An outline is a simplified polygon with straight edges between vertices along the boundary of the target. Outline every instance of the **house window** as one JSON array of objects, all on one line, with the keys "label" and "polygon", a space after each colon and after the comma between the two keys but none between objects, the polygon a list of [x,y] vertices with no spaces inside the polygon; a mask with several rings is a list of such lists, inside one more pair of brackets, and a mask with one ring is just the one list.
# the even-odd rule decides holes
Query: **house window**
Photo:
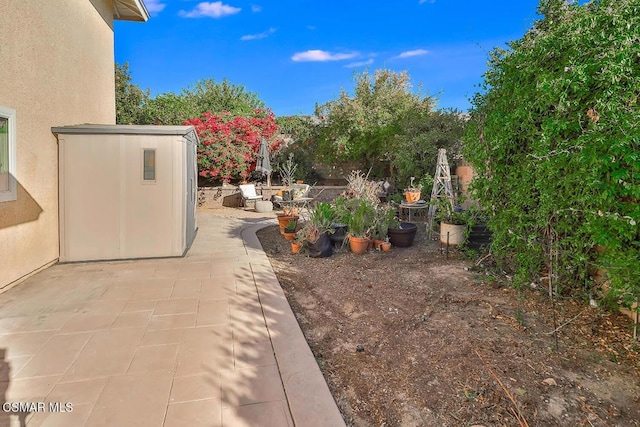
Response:
[{"label": "house window", "polygon": [[16,111],[12,109],[0,106],[0,202],[11,201],[17,199],[16,182],[15,176],[16,172]]},{"label": "house window", "polygon": [[143,149],[143,181],[156,181],[156,149]]}]

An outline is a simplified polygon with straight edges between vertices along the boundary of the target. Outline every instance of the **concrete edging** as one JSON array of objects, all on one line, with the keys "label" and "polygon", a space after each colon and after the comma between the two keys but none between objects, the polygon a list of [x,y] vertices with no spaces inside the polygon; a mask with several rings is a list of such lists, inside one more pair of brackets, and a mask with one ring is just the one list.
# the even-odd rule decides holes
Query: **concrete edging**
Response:
[{"label": "concrete edging", "polygon": [[275,223],[275,220],[242,229],[241,236],[250,259],[250,263],[268,331],[283,384],[287,401],[295,425],[308,427],[337,427],[346,426],[343,418],[307,342],[267,257],[256,235],[257,231]]}]

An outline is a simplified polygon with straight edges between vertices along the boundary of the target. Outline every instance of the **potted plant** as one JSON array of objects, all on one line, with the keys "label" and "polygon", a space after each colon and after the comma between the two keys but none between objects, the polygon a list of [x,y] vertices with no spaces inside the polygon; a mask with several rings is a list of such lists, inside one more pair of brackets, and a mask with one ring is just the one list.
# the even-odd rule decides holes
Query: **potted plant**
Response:
[{"label": "potted plant", "polygon": [[388,205],[378,205],[375,209],[375,215],[374,224],[371,231],[374,241],[374,248],[377,250],[387,237],[389,226],[395,215],[395,210]]},{"label": "potted plant", "polygon": [[380,245],[380,249],[384,252],[389,252],[391,249],[391,243],[389,242],[389,238],[387,237]]},{"label": "potted plant", "polygon": [[299,231],[295,234],[295,238],[291,242],[292,253],[295,254],[299,253],[299,252],[303,246],[305,237],[301,231]]},{"label": "potted plant", "polygon": [[334,217],[333,207],[327,203],[321,202],[310,210],[309,221],[306,222],[301,234],[304,239],[304,246],[308,249],[310,257],[328,257],[332,255],[332,245],[329,236],[332,231],[331,225]]},{"label": "potted plant", "polygon": [[421,185],[415,186],[414,187],[414,183],[415,177],[411,177],[410,180],[411,180],[410,185],[406,190],[405,188],[405,197],[407,202],[410,203],[414,203],[420,200],[421,192]]},{"label": "potted plant", "polygon": [[334,201],[333,206],[334,215],[332,224],[331,225],[333,232],[330,236],[334,246],[343,244],[346,240],[346,236],[348,228],[348,220],[350,213],[347,204],[347,199],[341,196]]},{"label": "potted plant", "polygon": [[466,237],[468,233],[468,229],[471,218],[469,212],[453,206],[452,202],[448,199],[438,199],[437,204],[437,218],[440,223],[440,242],[447,245],[452,246],[461,245],[466,241]]},{"label": "potted plant", "polygon": [[294,240],[296,232],[297,224],[297,220],[293,219],[291,219],[287,224],[284,229],[284,235],[285,239],[290,241]]},{"label": "potted plant", "polygon": [[284,234],[285,228],[291,220],[296,221],[299,219],[299,216],[296,209],[289,208],[285,208],[282,214],[276,215],[279,223],[279,227],[281,234]]},{"label": "potted plant", "polygon": [[408,247],[412,246],[417,230],[417,224],[405,222],[399,222],[395,216],[391,222],[390,222],[388,230],[389,241],[393,246],[402,247]]},{"label": "potted plant", "polygon": [[349,243],[351,251],[357,254],[361,254],[367,251],[369,244],[369,238],[368,234],[372,227],[375,217],[375,209],[367,200],[359,199],[350,200],[352,209],[348,219],[348,229]]}]

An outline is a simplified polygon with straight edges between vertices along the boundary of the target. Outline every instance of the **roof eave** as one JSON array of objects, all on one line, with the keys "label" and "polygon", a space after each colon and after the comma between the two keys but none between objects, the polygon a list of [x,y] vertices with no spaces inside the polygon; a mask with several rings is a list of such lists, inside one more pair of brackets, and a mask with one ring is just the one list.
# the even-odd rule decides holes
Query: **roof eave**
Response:
[{"label": "roof eave", "polygon": [[145,22],[149,19],[150,15],[145,6],[143,0],[114,0],[114,20],[119,20]]}]

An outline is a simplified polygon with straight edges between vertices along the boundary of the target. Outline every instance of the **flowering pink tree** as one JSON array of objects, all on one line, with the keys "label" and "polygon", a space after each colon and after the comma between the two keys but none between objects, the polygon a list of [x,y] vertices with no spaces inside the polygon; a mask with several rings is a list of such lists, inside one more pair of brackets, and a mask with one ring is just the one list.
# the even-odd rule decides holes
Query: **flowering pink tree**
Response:
[{"label": "flowering pink tree", "polygon": [[246,179],[251,171],[255,169],[256,157],[262,138],[270,142],[270,152],[274,151],[282,144],[281,140],[271,140],[278,129],[273,112],[269,110],[256,109],[250,117],[234,116],[225,110],[220,113],[206,112],[200,117],[187,120],[185,124],[194,126],[200,140],[198,148],[198,166],[200,176],[222,180],[227,183],[233,178],[239,178]]}]

